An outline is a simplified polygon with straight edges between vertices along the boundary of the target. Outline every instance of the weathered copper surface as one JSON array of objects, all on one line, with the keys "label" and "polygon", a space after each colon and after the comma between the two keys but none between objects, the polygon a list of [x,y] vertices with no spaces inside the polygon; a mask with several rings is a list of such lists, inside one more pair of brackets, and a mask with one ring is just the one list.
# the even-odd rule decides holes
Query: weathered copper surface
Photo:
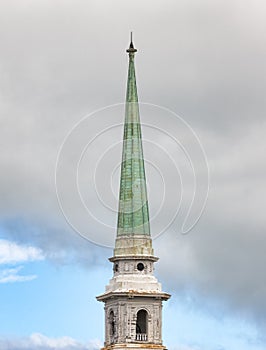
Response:
[{"label": "weathered copper surface", "polygon": [[134,62],[134,55],[136,51],[131,41],[130,48],[126,51],[129,53],[129,62],[127,88],[125,118],[123,144],[123,149],[121,171],[119,205],[117,235],[140,235],[150,235],[149,215],[145,173],[144,164],[139,109]]}]

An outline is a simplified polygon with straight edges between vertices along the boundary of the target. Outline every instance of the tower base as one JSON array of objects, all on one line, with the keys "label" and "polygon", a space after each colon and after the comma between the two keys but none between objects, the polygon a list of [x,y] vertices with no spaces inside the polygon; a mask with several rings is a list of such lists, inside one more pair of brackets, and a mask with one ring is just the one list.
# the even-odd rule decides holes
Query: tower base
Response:
[{"label": "tower base", "polygon": [[143,349],[148,350],[166,350],[168,349],[164,346],[159,344],[145,343],[123,343],[119,344],[114,344],[108,345],[100,349],[103,350],[139,350]]}]

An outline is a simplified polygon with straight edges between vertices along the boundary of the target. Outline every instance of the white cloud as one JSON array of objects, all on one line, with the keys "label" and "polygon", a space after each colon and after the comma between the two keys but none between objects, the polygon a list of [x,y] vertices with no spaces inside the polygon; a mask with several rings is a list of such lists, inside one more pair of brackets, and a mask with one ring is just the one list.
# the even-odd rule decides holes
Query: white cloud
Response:
[{"label": "white cloud", "polygon": [[37,248],[30,246],[19,245],[14,242],[2,239],[0,241],[0,264],[12,264],[22,262],[32,261],[43,260],[44,256],[41,250]]},{"label": "white cloud", "polygon": [[24,266],[18,266],[20,267],[12,268],[5,269],[1,271],[0,272],[0,283],[22,282],[29,281],[33,280],[33,279],[37,278],[37,275],[20,275],[19,272],[23,267]]},{"label": "white cloud", "polygon": [[[17,263],[39,261],[44,259],[44,256],[41,250],[37,248],[32,246],[20,245],[14,242],[4,239],[0,239],[0,265],[16,265]],[[22,275],[19,273],[23,268],[23,266],[17,266],[13,267],[10,267],[0,270],[0,282],[1,284],[5,283],[24,282],[33,280],[37,278],[37,275],[33,274],[27,275]]]},{"label": "white cloud", "polygon": [[58,350],[91,350],[98,349],[102,347],[101,341],[97,339],[89,341],[85,344],[78,341],[70,337],[65,336],[58,338],[51,338],[39,333],[33,333],[30,337],[26,338],[4,339],[0,339],[0,346],[1,350],[15,350],[19,349],[28,350],[34,349],[35,350],[51,350],[49,349]]},{"label": "white cloud", "polygon": [[78,343],[77,341],[72,338],[64,336],[65,337],[57,338],[49,338],[43,335],[38,333],[35,333],[30,336],[29,341],[30,342],[36,347],[58,348],[62,349],[68,347],[77,347]]}]

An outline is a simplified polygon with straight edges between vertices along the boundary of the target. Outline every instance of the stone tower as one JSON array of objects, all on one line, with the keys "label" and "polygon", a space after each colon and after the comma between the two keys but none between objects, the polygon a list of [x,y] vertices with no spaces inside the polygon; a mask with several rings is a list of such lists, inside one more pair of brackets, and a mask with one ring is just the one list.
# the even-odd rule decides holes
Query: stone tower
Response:
[{"label": "stone tower", "polygon": [[170,298],[169,294],[162,292],[160,284],[153,275],[154,265],[158,258],[154,256],[150,231],[148,204],[142,144],[134,61],[135,50],[131,36],[131,42],[128,50],[129,60],[123,146],[123,153],[122,157],[117,235],[113,257],[109,259],[113,264],[113,276],[106,288],[105,293],[97,297],[97,300],[105,303],[105,338],[104,349],[108,350],[115,349],[165,349],[162,343],[162,301]]}]

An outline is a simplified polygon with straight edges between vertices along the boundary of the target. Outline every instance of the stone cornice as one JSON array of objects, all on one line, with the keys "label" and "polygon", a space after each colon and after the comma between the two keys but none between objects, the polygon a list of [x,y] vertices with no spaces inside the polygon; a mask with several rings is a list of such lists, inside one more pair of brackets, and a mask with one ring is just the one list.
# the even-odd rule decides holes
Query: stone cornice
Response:
[{"label": "stone cornice", "polygon": [[144,297],[159,299],[163,300],[167,300],[172,296],[169,294],[164,292],[148,291],[147,291],[127,290],[129,291],[116,291],[108,292],[96,297],[97,301],[105,301],[109,299],[113,299],[113,298],[117,299],[117,297],[123,297],[133,299],[131,298],[139,297],[143,298]]}]

